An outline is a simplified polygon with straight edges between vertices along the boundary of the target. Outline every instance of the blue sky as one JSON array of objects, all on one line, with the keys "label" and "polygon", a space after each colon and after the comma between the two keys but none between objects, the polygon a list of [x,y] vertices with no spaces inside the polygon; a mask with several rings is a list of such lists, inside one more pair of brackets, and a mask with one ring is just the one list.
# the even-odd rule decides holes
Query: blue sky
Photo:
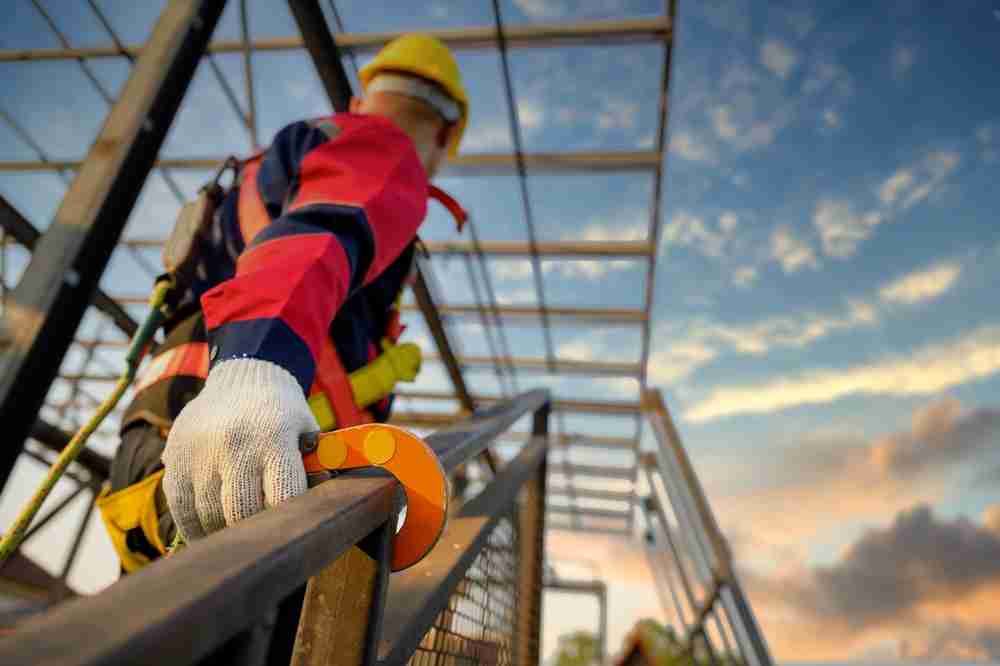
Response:
[{"label": "blue sky", "polygon": [[[679,2],[669,110],[669,145],[661,213],[649,381],[661,388],[745,572],[747,587],[778,659],[1000,658],[1000,630],[983,599],[1000,591],[1000,576],[986,570],[973,586],[935,579],[925,595],[859,627],[853,610],[824,597],[823,577],[856,563],[871,540],[899,538],[907,511],[926,504],[943,531],[969,529],[988,544],[1000,527],[997,392],[1000,386],[1000,323],[995,308],[1000,256],[994,184],[1000,163],[1000,89],[997,84],[1000,6],[991,0],[947,4],[898,0],[870,8],[854,2]],[[662,46],[648,44],[511,50],[510,59],[526,151],[647,150],[654,144]],[[653,180],[648,174],[530,175],[529,190],[539,240],[646,240]],[[0,107],[28,131],[49,159],[82,159],[108,108],[74,61],[0,64],[6,93]],[[245,154],[251,141],[204,63],[161,153],[172,158]],[[253,56],[261,141],[287,123],[330,111],[311,65],[304,53],[268,52]],[[642,308],[646,276],[643,262],[543,261],[547,305]],[[400,8],[393,2],[338,2],[347,30],[360,32],[492,25],[490,2],[430,2]],[[612,585],[612,646],[641,614],[660,614],[639,546],[592,538],[585,547]],[[473,102],[465,152],[508,152],[512,146],[497,54],[465,51],[458,56]],[[469,208],[483,240],[527,240],[517,181],[512,175],[438,179]],[[508,24],[660,16],[663,3],[622,0],[509,0],[501,4]],[[557,325],[551,334],[560,357],[638,362],[641,342],[635,326]],[[0,192],[39,227],[48,226],[66,186],[57,173],[0,174]],[[162,239],[179,206],[160,174],[150,177],[125,236]],[[518,386],[544,385],[572,397],[637,399],[635,381],[520,375]],[[20,0],[0,31],[2,49],[59,47],[28,1]],[[537,306],[529,261],[492,258],[489,271],[501,303]],[[83,2],[44,1],[73,46],[107,45],[110,41]],[[98,0],[126,44],[143,41],[162,4]],[[150,283],[136,257],[120,248],[101,285],[115,294],[142,296]],[[87,534],[88,557],[70,579],[82,589],[95,590],[114,574],[97,526]],[[297,33],[283,3],[251,1],[250,25],[256,39]],[[433,267],[446,303],[473,302],[464,260],[436,258]],[[588,626],[593,617],[570,599],[552,599],[546,649],[561,630]],[[505,332],[518,357],[544,355],[539,321],[509,321]],[[114,96],[129,75],[122,58],[89,61],[100,83]],[[567,430],[631,435],[633,421],[566,417]],[[38,153],[0,122],[0,161],[39,159]],[[483,327],[471,319],[452,329],[465,353],[489,353]],[[22,461],[18,485],[5,492],[0,511],[5,521],[39,472]],[[457,237],[445,214],[433,206],[421,234],[436,241]],[[241,57],[215,56],[241,103],[245,104]],[[416,387],[443,391],[449,385],[441,368],[429,363]],[[238,6],[231,2],[215,37],[239,39]],[[45,562],[60,537],[57,523],[28,551]],[[474,371],[468,380],[484,394],[502,390],[492,371]],[[208,174],[177,170],[170,175],[191,196]],[[554,559],[580,550],[574,536],[561,534],[550,543]],[[105,349],[94,371],[113,372],[121,354]],[[11,248],[6,271],[12,281],[28,259]],[[572,453],[574,462],[624,464],[627,460]],[[110,387],[90,381],[85,389],[98,398]],[[82,351],[74,348],[64,366],[78,369]],[[414,403],[404,408],[447,409],[451,404]],[[414,317],[410,336],[430,341]],[[84,327],[92,335],[102,323],[92,314]],[[139,259],[155,266],[158,253],[143,250]],[[78,415],[49,411],[69,426]],[[95,444],[110,453],[112,437]]]}]

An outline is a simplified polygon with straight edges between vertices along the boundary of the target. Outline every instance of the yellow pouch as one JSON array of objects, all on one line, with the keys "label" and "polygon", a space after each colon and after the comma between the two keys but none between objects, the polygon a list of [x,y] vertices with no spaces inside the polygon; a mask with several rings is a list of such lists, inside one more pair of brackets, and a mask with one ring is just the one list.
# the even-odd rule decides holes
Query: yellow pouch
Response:
[{"label": "yellow pouch", "polygon": [[140,528],[147,541],[161,554],[165,554],[167,550],[159,537],[159,521],[156,502],[156,498],[165,470],[161,470],[142,481],[114,493],[110,493],[110,485],[104,488],[96,502],[106,528],[125,571],[131,573],[152,561],[146,554],[132,550],[128,544],[128,532],[136,528]]}]

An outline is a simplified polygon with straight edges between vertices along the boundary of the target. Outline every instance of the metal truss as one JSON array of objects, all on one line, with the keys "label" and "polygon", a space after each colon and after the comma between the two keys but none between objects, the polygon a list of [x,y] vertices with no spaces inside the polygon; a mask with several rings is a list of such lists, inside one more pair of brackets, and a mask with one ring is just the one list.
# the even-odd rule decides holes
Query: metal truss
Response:
[{"label": "metal truss", "polygon": [[[427,430],[451,427],[475,411],[493,408],[542,375],[574,378],[623,378],[636,382],[636,400],[582,399],[574,395],[554,395],[548,474],[554,479],[533,520],[546,520],[548,528],[632,538],[638,515],[655,541],[653,572],[689,647],[714,660],[721,651],[754,666],[770,666],[769,655],[731,566],[727,550],[659,396],[649,391],[648,370],[667,139],[667,118],[675,3],[668,0],[661,16],[639,19],[517,25],[506,23],[498,2],[492,2],[493,25],[431,31],[454,49],[497,54],[513,151],[508,154],[461,154],[448,160],[441,175],[452,177],[516,176],[525,243],[478,237],[488,220],[470,221],[468,240],[425,243],[429,258],[421,261],[412,303],[403,304],[404,312],[421,312],[436,349],[426,360],[444,367],[451,391],[402,390],[391,422]],[[170,0],[147,44],[124,44],[95,0],[86,3],[110,40],[108,45],[75,47],[47,12],[44,0],[31,0],[61,47],[0,51],[0,63],[61,60],[79,68],[110,107],[109,119],[86,159],[55,159],[13,116],[0,107],[0,120],[36,154],[34,159],[0,161],[0,173],[56,173],[69,187],[53,223],[44,234],[9,203],[0,199],[0,294],[3,305],[3,357],[0,363],[0,418],[9,442],[0,458],[0,479],[5,480],[19,455],[43,461],[68,438],[66,431],[94,408],[118,369],[103,354],[119,354],[136,325],[133,308],[147,304],[143,294],[96,287],[115,247],[124,247],[152,276],[157,270],[143,254],[161,247],[163,239],[120,236],[148,172],[156,169],[178,201],[184,198],[171,173],[212,171],[224,160],[221,155],[159,156],[159,148],[198,63],[203,60],[254,149],[269,139],[260,136],[254,58],[265,52],[308,52],[333,109],[345,110],[351,90],[343,62],[376,50],[399,34],[345,31],[333,1],[334,35],[317,0],[289,0],[299,37],[253,38],[245,0],[239,0],[240,40],[210,39],[225,0]],[[659,85],[643,97],[657,104],[653,147],[611,151],[536,152],[525,138],[508,56],[513,50],[588,45],[629,47],[636,44],[661,45]],[[551,241],[538,238],[530,194],[533,175],[626,173],[652,182],[647,233],[642,240]],[[566,307],[553,304],[541,260],[631,261],[645,272],[640,307]],[[627,362],[561,357],[552,331],[556,325],[626,328],[639,334],[638,358]],[[529,259],[535,306],[503,304],[493,287],[489,259]],[[445,303],[435,279],[434,266],[446,259],[464,262],[474,300],[470,303]],[[108,458],[88,449],[72,471],[77,495],[94,492],[109,470]],[[97,59],[127,60],[133,72],[118,98],[113,100],[91,69]],[[512,327],[538,327],[545,351],[538,357],[518,355],[507,334]],[[482,327],[488,354],[463,354],[452,327],[476,320]],[[18,284],[8,284],[6,256],[15,244],[35,253]],[[219,65],[219,54],[239,54],[244,77],[243,101]],[[524,451],[539,442],[536,432],[510,431],[497,440]],[[470,381],[470,371],[493,371],[500,393],[480,393]],[[107,323],[83,337],[76,334],[81,320],[91,305]],[[648,419],[658,443],[658,453],[639,452],[642,424]],[[66,566],[52,586],[63,585],[82,541],[82,528],[71,540]],[[63,359],[71,345],[82,352],[78,368],[64,368]],[[621,425],[590,433],[587,418]],[[648,502],[637,501],[641,471],[649,488]],[[494,476],[504,471],[491,453],[483,461]],[[58,515],[55,510],[41,519],[35,530]],[[426,410],[428,402],[441,404],[441,411]],[[99,434],[114,440],[113,427]]]}]

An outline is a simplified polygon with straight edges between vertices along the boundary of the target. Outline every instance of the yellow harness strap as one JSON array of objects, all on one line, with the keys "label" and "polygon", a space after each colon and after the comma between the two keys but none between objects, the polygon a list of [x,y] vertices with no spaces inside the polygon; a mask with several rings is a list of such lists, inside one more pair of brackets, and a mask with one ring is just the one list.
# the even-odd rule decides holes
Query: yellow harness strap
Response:
[{"label": "yellow harness strap", "polygon": [[141,481],[114,493],[110,493],[110,486],[105,487],[96,502],[106,528],[126,572],[130,573],[149,563],[150,559],[147,555],[131,550],[127,543],[127,532],[138,527],[151,545],[163,555],[167,550],[159,535],[159,522],[156,503],[156,496],[165,471],[161,470]]}]

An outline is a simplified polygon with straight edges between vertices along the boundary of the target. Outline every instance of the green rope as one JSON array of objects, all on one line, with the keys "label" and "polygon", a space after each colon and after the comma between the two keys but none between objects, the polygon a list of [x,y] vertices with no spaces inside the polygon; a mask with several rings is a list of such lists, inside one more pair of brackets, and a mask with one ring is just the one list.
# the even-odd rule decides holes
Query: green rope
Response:
[{"label": "green rope", "polygon": [[104,400],[90,420],[77,431],[50,468],[48,473],[29,502],[23,508],[13,526],[5,533],[0,541],[0,566],[4,563],[19,547],[30,524],[55,485],[84,448],[88,439],[115,407],[132,382],[150,341],[168,315],[168,308],[165,304],[168,295],[174,285],[172,277],[162,277],[157,280],[150,298],[150,313],[133,337],[126,356],[126,368],[110,396]]}]

